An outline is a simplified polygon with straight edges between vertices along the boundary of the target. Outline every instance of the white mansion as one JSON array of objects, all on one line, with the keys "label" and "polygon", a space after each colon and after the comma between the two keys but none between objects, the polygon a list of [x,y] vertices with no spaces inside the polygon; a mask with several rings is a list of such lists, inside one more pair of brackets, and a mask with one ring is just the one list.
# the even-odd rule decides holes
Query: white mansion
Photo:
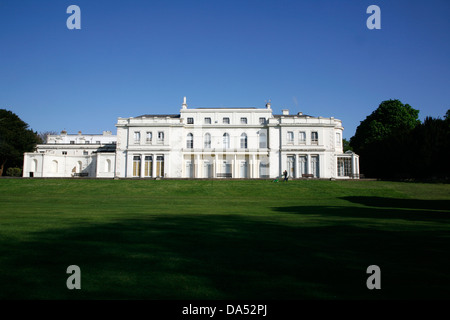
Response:
[{"label": "white mansion", "polygon": [[24,154],[23,177],[65,177],[84,176],[102,178],[274,178],[280,176],[286,169],[290,178],[359,178],[359,156],[352,152],[343,153],[342,134],[343,129],[341,121],[334,118],[312,117],[301,113],[290,115],[288,110],[283,110],[281,115],[273,115],[270,102],[263,108],[204,108],[188,109],[185,97],[180,112],[174,115],[144,115],[137,117],[119,118],[117,124],[117,136],[107,131],[100,135],[67,134],[64,130],[60,135],[48,136],[47,143],[38,145],[35,152]]}]

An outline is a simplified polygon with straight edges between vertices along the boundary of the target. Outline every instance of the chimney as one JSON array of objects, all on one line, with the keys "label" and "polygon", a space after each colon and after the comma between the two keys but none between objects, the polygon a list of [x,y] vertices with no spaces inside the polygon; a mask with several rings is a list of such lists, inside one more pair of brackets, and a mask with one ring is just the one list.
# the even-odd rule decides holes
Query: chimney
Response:
[{"label": "chimney", "polygon": [[187,109],[186,98],[187,97],[184,97],[182,107],[182,109]]},{"label": "chimney", "polygon": [[266,103],[266,109],[271,109],[271,101],[269,100],[270,101]]},{"label": "chimney", "polygon": [[282,111],[282,115],[289,115],[289,110],[287,109],[283,109]]}]

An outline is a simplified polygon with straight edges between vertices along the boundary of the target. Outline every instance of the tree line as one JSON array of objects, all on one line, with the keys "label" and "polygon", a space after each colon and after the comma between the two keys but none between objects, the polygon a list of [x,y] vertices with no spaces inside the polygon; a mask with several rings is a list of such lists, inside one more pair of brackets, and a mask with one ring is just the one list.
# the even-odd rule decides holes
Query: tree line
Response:
[{"label": "tree line", "polygon": [[377,109],[363,120],[357,128],[355,134],[350,140],[350,146],[360,157],[360,171],[367,177],[386,179],[446,180],[450,179],[450,108],[442,118],[426,117],[423,123],[418,119],[419,111],[398,100],[388,100],[381,103]]}]

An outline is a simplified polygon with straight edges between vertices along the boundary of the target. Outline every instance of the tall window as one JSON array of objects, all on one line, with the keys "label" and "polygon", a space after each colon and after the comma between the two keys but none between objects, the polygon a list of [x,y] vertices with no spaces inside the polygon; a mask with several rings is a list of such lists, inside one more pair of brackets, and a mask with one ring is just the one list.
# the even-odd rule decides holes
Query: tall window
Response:
[{"label": "tall window", "polygon": [[152,176],[153,160],[152,162],[153,158],[152,156],[145,156],[145,163],[144,172],[144,176],[150,177]]},{"label": "tall window", "polygon": [[206,117],[205,119],[204,117],[204,123],[207,124],[211,124],[211,118],[210,117]]},{"label": "tall window", "polygon": [[311,132],[311,144],[316,145],[318,144],[318,132]]},{"label": "tall window", "polygon": [[228,117],[224,117],[223,120],[223,124],[230,124],[230,119]]},{"label": "tall window", "polygon": [[223,136],[223,148],[225,149],[229,149],[230,147],[230,138],[228,133],[225,133]]},{"label": "tall window", "polygon": [[152,132],[147,132],[146,135],[146,142],[147,144],[151,144],[152,142]]},{"label": "tall window", "polygon": [[162,144],[164,141],[164,132],[160,131],[159,133],[158,131],[158,143]]},{"label": "tall window", "polygon": [[187,123],[190,124],[194,124],[194,118],[190,117],[188,118],[187,119]]},{"label": "tall window", "polygon": [[133,175],[134,177],[138,177],[140,176],[140,172],[141,158],[140,156],[134,156],[133,159]]},{"label": "tall window", "polygon": [[190,132],[187,136],[187,143],[186,147],[189,149],[192,149],[193,147],[193,134],[191,133]]},{"label": "tall window", "polygon": [[293,144],[294,140],[294,133],[292,131],[288,131],[287,134],[287,143],[289,144]]},{"label": "tall window", "polygon": [[265,133],[263,132],[261,132],[259,136],[259,147],[262,148],[267,148],[267,137]]},{"label": "tall window", "polygon": [[111,164],[111,160],[110,159],[106,159],[105,166],[105,171],[107,172],[111,172],[111,166],[112,168]]},{"label": "tall window", "polygon": [[299,144],[305,144],[306,142],[306,132],[302,131],[300,132],[299,133]]},{"label": "tall window", "polygon": [[341,135],[338,131],[336,134],[336,145],[339,146],[341,145],[341,140],[342,142]]},{"label": "tall window", "polygon": [[244,133],[241,134],[240,142],[240,146],[242,149],[246,149],[247,147],[247,135]]},{"label": "tall window", "polygon": [[351,176],[352,172],[352,159],[350,158],[339,157],[338,160],[338,176]]},{"label": "tall window", "polygon": [[134,142],[135,144],[139,144],[140,142],[140,132],[134,132]]},{"label": "tall window", "polygon": [[204,139],[204,148],[206,149],[211,148],[211,135],[208,133],[206,133]]}]

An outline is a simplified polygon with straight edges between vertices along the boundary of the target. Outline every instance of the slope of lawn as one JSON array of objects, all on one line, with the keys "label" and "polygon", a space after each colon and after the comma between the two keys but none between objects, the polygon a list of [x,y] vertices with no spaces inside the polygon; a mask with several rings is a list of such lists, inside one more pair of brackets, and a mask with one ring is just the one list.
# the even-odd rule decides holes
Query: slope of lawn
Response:
[{"label": "slope of lawn", "polygon": [[[274,183],[268,180],[114,180],[64,179],[0,179],[0,299],[360,299],[385,299],[450,298],[450,185],[370,181],[339,181],[305,180]],[[367,268],[370,264],[381,267],[381,290],[367,290]],[[68,290],[66,268],[75,264],[81,268],[81,290]]]}]

